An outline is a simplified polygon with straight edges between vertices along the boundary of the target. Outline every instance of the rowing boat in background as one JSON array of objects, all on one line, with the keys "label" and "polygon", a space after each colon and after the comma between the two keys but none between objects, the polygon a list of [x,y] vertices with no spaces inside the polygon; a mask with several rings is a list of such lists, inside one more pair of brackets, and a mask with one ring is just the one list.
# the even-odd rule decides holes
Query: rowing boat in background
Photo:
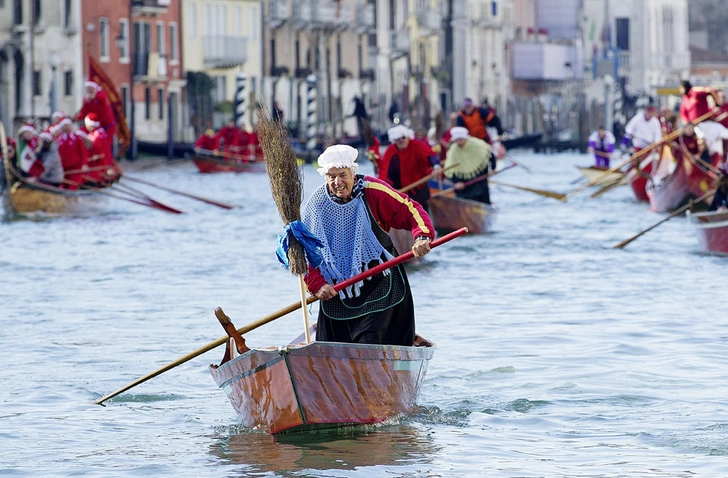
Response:
[{"label": "rowing boat in background", "polygon": [[[581,167],[577,166],[577,169],[591,182],[602,176],[604,172],[610,168],[599,167],[597,166]],[[605,186],[617,182],[623,184],[627,184],[624,173],[618,171],[614,171],[600,179],[595,185]]]},{"label": "rowing boat in background", "polygon": [[688,220],[696,229],[700,246],[703,251],[713,253],[728,254],[728,211],[724,210],[719,211],[687,213]]},{"label": "rowing boat in background", "polygon": [[198,154],[191,159],[197,167],[200,173],[236,172],[238,173],[247,172],[261,173],[265,172],[265,162],[262,158],[253,160],[231,159],[206,155]]},{"label": "rowing boat in background", "polygon": [[2,193],[3,205],[6,216],[55,216],[75,214],[87,209],[99,200],[100,196],[89,190],[70,190],[30,180],[23,176],[8,161],[3,161],[4,174],[0,181],[0,189]]},{"label": "rowing boat in background", "polygon": [[470,233],[486,233],[491,232],[498,209],[494,205],[472,200],[460,198],[448,195],[432,196],[429,201],[429,205],[432,219],[434,226],[437,230],[443,232],[455,230],[463,227],[467,227]]}]

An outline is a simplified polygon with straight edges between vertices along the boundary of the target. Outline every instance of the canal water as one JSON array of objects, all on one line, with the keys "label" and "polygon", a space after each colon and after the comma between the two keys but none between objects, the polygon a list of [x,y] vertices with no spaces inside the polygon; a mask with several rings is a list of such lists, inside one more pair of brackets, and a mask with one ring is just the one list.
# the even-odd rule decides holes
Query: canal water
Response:
[{"label": "canal water", "polygon": [[[186,211],[177,216],[106,197],[93,211],[75,217],[0,221],[0,476],[383,477],[726,476],[728,472],[728,343],[725,284],[728,258],[700,253],[695,233],[683,218],[674,218],[620,250],[611,247],[662,218],[634,201],[627,186],[593,200],[584,193],[565,203],[506,186],[492,186],[491,196],[500,208],[493,234],[462,237],[433,250],[424,263],[410,269],[419,333],[438,345],[421,392],[419,412],[384,424],[335,432],[274,437],[245,429],[206,368],[221,359],[222,349],[214,350],[122,394],[102,407],[92,401],[224,335],[212,311],[220,305],[239,327],[298,301],[297,281],[274,259],[275,240],[282,226],[264,174],[198,174],[191,163],[158,160],[127,165],[128,172],[147,181],[235,204],[237,209],[226,210],[163,191],[143,188],[158,200]],[[500,181],[563,193],[577,186],[581,173],[574,167],[592,162],[586,155],[513,152],[510,157],[522,165],[499,175]],[[246,335],[248,346],[282,345],[302,333],[301,314],[290,314]],[[323,181],[310,164],[304,168],[307,194]]]}]

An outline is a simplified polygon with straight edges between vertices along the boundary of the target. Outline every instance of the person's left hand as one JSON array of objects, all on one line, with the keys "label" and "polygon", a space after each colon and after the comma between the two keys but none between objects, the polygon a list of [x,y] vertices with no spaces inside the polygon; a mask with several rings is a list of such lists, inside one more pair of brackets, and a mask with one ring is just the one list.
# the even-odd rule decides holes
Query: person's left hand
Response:
[{"label": "person's left hand", "polygon": [[429,238],[425,239],[419,239],[413,244],[412,251],[415,257],[422,257],[430,252],[430,239]]},{"label": "person's left hand", "polygon": [[465,188],[465,186],[464,182],[456,182],[453,187],[455,191],[456,190],[459,191]]}]

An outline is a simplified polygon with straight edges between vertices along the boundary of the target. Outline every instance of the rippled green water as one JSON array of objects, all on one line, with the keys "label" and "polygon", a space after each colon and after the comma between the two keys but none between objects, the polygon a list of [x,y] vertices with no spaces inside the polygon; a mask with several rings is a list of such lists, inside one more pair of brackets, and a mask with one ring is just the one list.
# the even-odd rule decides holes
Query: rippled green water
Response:
[{"label": "rippled green water", "polygon": [[[621,188],[593,201],[583,194],[566,203],[505,187],[493,187],[492,196],[501,209],[493,235],[463,237],[438,249],[409,273],[418,312],[418,332],[438,345],[420,397],[421,412],[379,426],[275,438],[243,429],[224,393],[216,388],[206,366],[219,361],[223,350],[215,350],[128,391],[101,408],[92,401],[224,335],[212,312],[221,305],[239,328],[298,300],[297,282],[274,261],[274,242],[282,227],[264,175],[244,174],[199,175],[190,164],[175,163],[156,168],[133,165],[137,176],[169,187],[234,203],[240,207],[231,212],[167,193],[146,189],[158,199],[187,212],[176,216],[109,199],[88,216],[45,220],[13,220],[0,223],[0,473],[21,476],[257,476],[283,477],[662,476],[725,476],[728,472],[728,393],[725,276],[728,259],[699,253],[694,232],[682,217],[671,220],[620,251],[610,247],[660,219]],[[514,153],[514,158],[534,170],[530,175],[519,167],[502,174],[503,182],[565,192],[580,175],[573,165],[590,163],[586,156],[570,154],[546,156]],[[246,335],[249,346],[282,345],[300,333],[300,316],[294,313]],[[322,181],[310,165],[305,171],[307,192]]]}]

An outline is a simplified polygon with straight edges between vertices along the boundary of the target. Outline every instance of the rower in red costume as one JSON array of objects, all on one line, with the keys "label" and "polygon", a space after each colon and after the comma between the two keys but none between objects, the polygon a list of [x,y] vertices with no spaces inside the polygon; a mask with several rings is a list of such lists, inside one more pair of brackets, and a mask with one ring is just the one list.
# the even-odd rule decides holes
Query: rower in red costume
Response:
[{"label": "rower in red costume", "polygon": [[68,189],[78,189],[80,184],[85,182],[84,176],[88,174],[88,154],[86,146],[82,137],[73,131],[73,124],[70,119],[66,118],[53,128],[52,132],[58,145],[58,151],[61,158],[61,163],[64,170],[64,177],[68,182],[64,183],[64,187]]},{"label": "rower in red costume", "polygon": [[217,150],[217,142],[216,135],[214,130],[210,128],[205,131],[197,140],[194,146],[195,150],[201,149],[199,150],[213,151]]},{"label": "rower in red costume", "polygon": [[217,134],[216,139],[218,145],[217,149],[228,152],[231,152],[230,149],[233,145],[237,137],[238,133],[238,129],[236,126],[234,119],[230,119],[225,126],[220,129]]},{"label": "rower in red costume", "polygon": [[85,94],[83,100],[83,105],[74,118],[78,121],[84,121],[89,114],[95,114],[102,127],[106,132],[112,144],[116,129],[116,118],[109,100],[106,94],[98,84],[92,81],[87,81],[85,84]]},{"label": "rower in red costume", "polygon": [[84,121],[87,134],[87,138],[90,144],[88,155],[88,160],[89,172],[85,174],[85,179],[89,182],[99,183],[104,182],[105,176],[104,166],[111,166],[113,163],[113,155],[111,147],[111,141],[107,133],[102,127],[95,114],[88,114]]},{"label": "rower in red costume", "polygon": [[[680,85],[680,91],[682,94],[682,101],[680,107],[680,118],[684,124],[693,123],[700,117],[705,115],[714,110],[716,106],[720,105],[721,101],[717,91],[708,87],[695,87],[687,80],[683,80]],[[711,118],[700,123],[699,128],[703,133],[707,150],[711,157],[712,165],[717,166],[722,160],[724,155],[723,140],[728,138],[728,129],[722,124],[713,120],[713,116]]]},{"label": "rower in red costume", "polygon": [[[401,189],[431,174],[434,168],[441,169],[439,157],[428,144],[414,138],[412,130],[403,125],[398,125],[388,129],[388,136],[391,143],[383,155],[378,173],[378,177],[386,182],[396,189]],[[406,192],[409,196],[419,203],[427,210],[430,195],[428,186],[426,183]]]}]

